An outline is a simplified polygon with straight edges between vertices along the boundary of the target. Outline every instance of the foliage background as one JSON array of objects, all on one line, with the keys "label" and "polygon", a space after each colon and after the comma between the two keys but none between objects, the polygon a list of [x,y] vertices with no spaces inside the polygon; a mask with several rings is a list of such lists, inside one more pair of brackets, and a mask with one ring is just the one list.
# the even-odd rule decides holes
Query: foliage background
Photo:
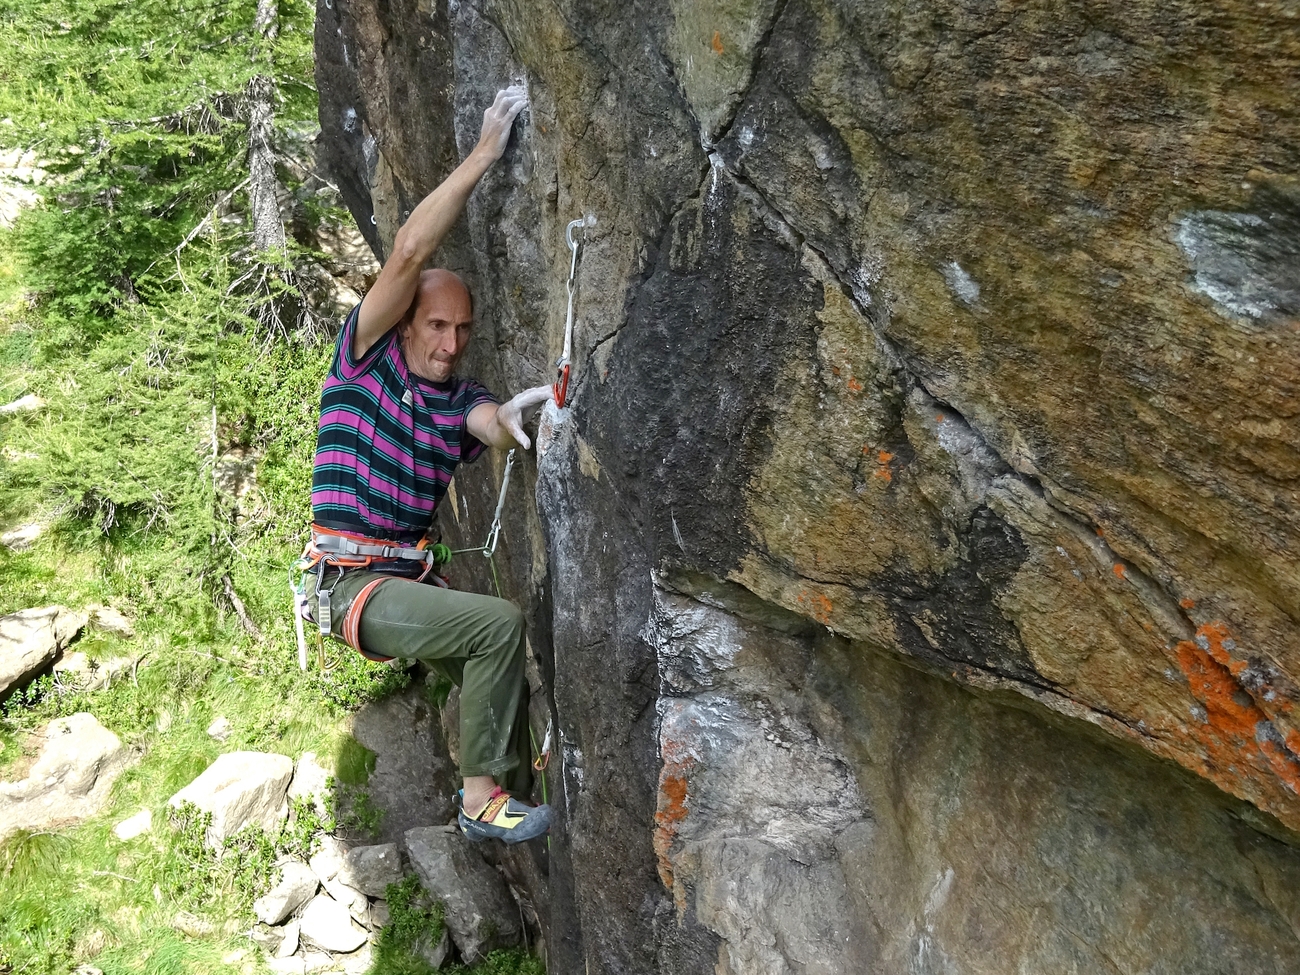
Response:
[{"label": "foliage background", "polygon": [[[175,3],[158,0],[6,0],[0,8],[0,149],[11,163],[24,153],[45,171],[38,202],[0,232],[0,403],[34,393],[46,403],[40,411],[0,417],[0,531],[35,520],[46,527],[34,546],[18,553],[0,545],[0,614],[46,604],[117,606],[136,622],[134,639],[92,631],[77,644],[95,660],[129,654],[137,672],[92,696],[63,692],[47,678],[6,702],[0,721],[0,775],[19,770],[34,750],[32,734],[53,716],[89,709],[139,755],[102,818],[76,829],[20,834],[0,846],[0,972],[64,974],[81,963],[112,973],[255,971],[263,965],[246,938],[252,900],[277,854],[312,842],[302,831],[243,841],[220,864],[194,845],[193,829],[168,829],[166,800],[224,750],[247,748],[338,756],[357,746],[342,728],[344,713],[404,682],[404,677],[343,654],[330,674],[298,672],[286,581],[288,566],[304,542],[319,389],[332,351],[328,289],[321,233],[350,219],[329,184],[311,170],[317,96],[311,85],[313,6],[305,0],[278,0],[278,34],[270,41],[254,28],[257,6],[249,0]],[[248,223],[248,84],[259,73],[272,76],[281,201],[289,242],[284,252],[255,253]],[[154,810],[154,832],[130,845],[114,840],[111,825],[143,807]],[[234,734],[223,746],[204,732],[217,714],[230,718]],[[541,970],[524,956],[497,956],[492,971]],[[421,964],[390,942],[385,963],[418,972]]]}]

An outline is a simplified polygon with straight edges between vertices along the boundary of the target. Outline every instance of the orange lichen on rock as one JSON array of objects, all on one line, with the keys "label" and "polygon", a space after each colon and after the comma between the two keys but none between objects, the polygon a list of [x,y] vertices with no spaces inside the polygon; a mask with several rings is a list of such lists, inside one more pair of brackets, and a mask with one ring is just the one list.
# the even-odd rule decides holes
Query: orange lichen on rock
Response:
[{"label": "orange lichen on rock", "polygon": [[715,54],[721,55],[724,51],[723,45],[720,32],[715,30],[711,43],[711,47]]},{"label": "orange lichen on rock", "polygon": [[896,455],[884,450],[877,451],[877,467],[872,476],[882,479],[888,483],[892,481],[892,473],[890,465]]},{"label": "orange lichen on rock", "polygon": [[1180,641],[1175,648],[1178,662],[1188,680],[1192,694],[1203,706],[1204,712],[1191,730],[1207,756],[1201,773],[1232,793],[1255,799],[1263,785],[1267,793],[1277,794],[1277,783],[1293,796],[1300,796],[1300,736],[1290,732],[1284,737],[1238,679],[1250,664],[1230,652],[1236,647],[1223,622],[1215,621],[1199,627],[1193,640]]},{"label": "orange lichen on rock", "polygon": [[797,604],[803,608],[818,622],[824,625],[829,625],[833,609],[833,604],[830,598],[821,593],[804,588],[796,598]]},{"label": "orange lichen on rock", "polygon": [[1186,610],[1189,610],[1195,608],[1196,602],[1189,598],[1183,598],[1179,603],[1180,607]]},{"label": "orange lichen on rock", "polygon": [[674,876],[670,853],[681,823],[687,816],[688,781],[685,773],[686,769],[681,763],[666,763],[660,774],[653,843],[658,863],[658,874],[667,891],[674,892]]},{"label": "orange lichen on rock", "polygon": [[1121,563],[1115,563],[1113,567],[1113,571],[1117,578],[1122,579],[1127,579],[1127,571],[1125,566]]},{"label": "orange lichen on rock", "polygon": [[862,392],[864,388],[863,384],[854,377],[850,377],[847,381],[847,388],[854,393],[858,393]]}]

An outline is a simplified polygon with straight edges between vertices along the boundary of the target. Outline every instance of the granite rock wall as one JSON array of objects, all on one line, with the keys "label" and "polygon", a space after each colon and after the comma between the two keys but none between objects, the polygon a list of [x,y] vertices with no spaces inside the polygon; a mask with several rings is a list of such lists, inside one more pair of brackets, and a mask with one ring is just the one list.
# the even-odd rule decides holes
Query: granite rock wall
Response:
[{"label": "granite rock wall", "polygon": [[[532,102],[502,163],[482,182],[439,262],[461,271],[476,289],[478,326],[468,370],[502,391],[550,381],[563,336],[568,221],[592,213],[581,260],[572,403],[547,419],[546,453],[526,459],[506,515],[504,587],[527,610],[539,684],[535,723],[557,726],[549,790],[564,819],[550,850],[516,852],[501,863],[544,927],[552,972],[1280,972],[1300,969],[1300,69],[1300,9],[1292,3],[855,3],[809,0],[668,3],[321,0],[316,21],[323,160],[379,255],[413,205],[474,145],[482,110],[505,82],[526,82]],[[462,471],[442,518],[448,537],[479,540],[493,509],[501,457]],[[461,582],[485,587],[485,567],[469,564]]]}]

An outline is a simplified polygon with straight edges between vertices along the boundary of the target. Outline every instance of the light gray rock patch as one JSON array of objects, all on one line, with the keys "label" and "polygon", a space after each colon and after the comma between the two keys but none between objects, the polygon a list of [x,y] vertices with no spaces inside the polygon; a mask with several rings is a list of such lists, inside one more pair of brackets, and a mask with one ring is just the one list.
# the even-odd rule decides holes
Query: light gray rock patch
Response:
[{"label": "light gray rock patch", "polygon": [[305,864],[290,860],[281,865],[280,880],[272,889],[253,903],[254,912],[260,921],[272,925],[279,925],[318,892],[319,882],[315,874]]},{"label": "light gray rock patch", "polygon": [[293,761],[284,755],[247,751],[224,753],[197,778],[169,799],[169,805],[175,809],[188,802],[213,815],[206,834],[207,843],[217,848],[228,837],[253,824],[271,834],[277,831],[287,816],[286,792],[293,770]]},{"label": "light gray rock patch", "polygon": [[318,814],[326,815],[326,799],[329,789],[330,773],[318,763],[315,752],[305,752],[296,763],[294,775],[288,791],[289,799],[301,798],[310,799]]},{"label": "light gray rock patch", "polygon": [[152,812],[148,809],[144,809],[116,825],[113,831],[115,836],[122,841],[128,841],[150,831],[152,827]]},{"label": "light gray rock patch", "polygon": [[18,782],[0,783],[0,838],[18,829],[37,829],[81,821],[97,813],[107,802],[112,784],[128,763],[128,753],[117,736],[101,725],[92,714],[80,713],[51,721],[44,731],[45,743],[27,778]]},{"label": "light gray rock patch", "polygon": [[53,605],[23,610],[0,618],[0,700],[8,696],[10,692],[24,686],[55,661],[61,652],[86,624],[87,618],[84,613],[75,613],[62,606]]},{"label": "light gray rock patch", "polygon": [[373,897],[384,897],[388,885],[400,882],[402,875],[401,858],[395,843],[356,847],[345,855],[338,874],[339,879],[351,887]]},{"label": "light gray rock patch", "polygon": [[27,394],[19,399],[0,406],[0,415],[11,415],[38,411],[45,406],[44,401],[38,396],[34,394]]},{"label": "light gray rock patch", "polygon": [[1294,208],[1267,197],[1257,212],[1195,211],[1180,218],[1174,236],[1193,272],[1192,288],[1210,299],[1220,313],[1239,320],[1263,324],[1300,315],[1300,217]]},{"label": "light gray rock patch", "polygon": [[459,836],[440,827],[421,827],[406,831],[405,837],[408,854],[423,887],[430,895],[444,904],[446,926],[466,963],[472,964],[495,948],[513,946],[521,941],[521,931],[517,907],[499,873]]},{"label": "light gray rock patch", "polygon": [[949,289],[962,304],[968,307],[972,307],[978,304],[980,297],[980,287],[970,274],[955,261],[951,261],[942,266],[942,274]]},{"label": "light gray rock patch", "polygon": [[357,950],[367,939],[366,932],[354,924],[346,907],[336,901],[327,894],[319,894],[309,902],[300,919],[300,937],[304,942],[331,952],[351,952]]},{"label": "light gray rock patch", "polygon": [[309,866],[319,879],[323,882],[331,880],[337,875],[345,857],[350,848],[346,843],[331,836],[322,836],[321,841],[321,847],[310,859]]},{"label": "light gray rock patch", "polygon": [[276,958],[287,958],[292,956],[297,952],[300,942],[300,922],[295,918],[282,927],[283,937],[274,954]]}]

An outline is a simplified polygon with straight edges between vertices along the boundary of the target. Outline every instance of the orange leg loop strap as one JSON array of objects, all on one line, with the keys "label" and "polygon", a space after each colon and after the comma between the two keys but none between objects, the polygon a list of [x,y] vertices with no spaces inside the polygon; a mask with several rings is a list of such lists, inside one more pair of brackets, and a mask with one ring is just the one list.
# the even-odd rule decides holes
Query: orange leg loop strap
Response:
[{"label": "orange leg loop strap", "polygon": [[359,629],[362,611],[369,598],[380,584],[390,580],[387,578],[380,578],[367,583],[359,592],[345,613],[341,634],[345,642],[368,659],[377,662],[383,662],[393,659],[393,657],[371,654],[360,646]]}]

